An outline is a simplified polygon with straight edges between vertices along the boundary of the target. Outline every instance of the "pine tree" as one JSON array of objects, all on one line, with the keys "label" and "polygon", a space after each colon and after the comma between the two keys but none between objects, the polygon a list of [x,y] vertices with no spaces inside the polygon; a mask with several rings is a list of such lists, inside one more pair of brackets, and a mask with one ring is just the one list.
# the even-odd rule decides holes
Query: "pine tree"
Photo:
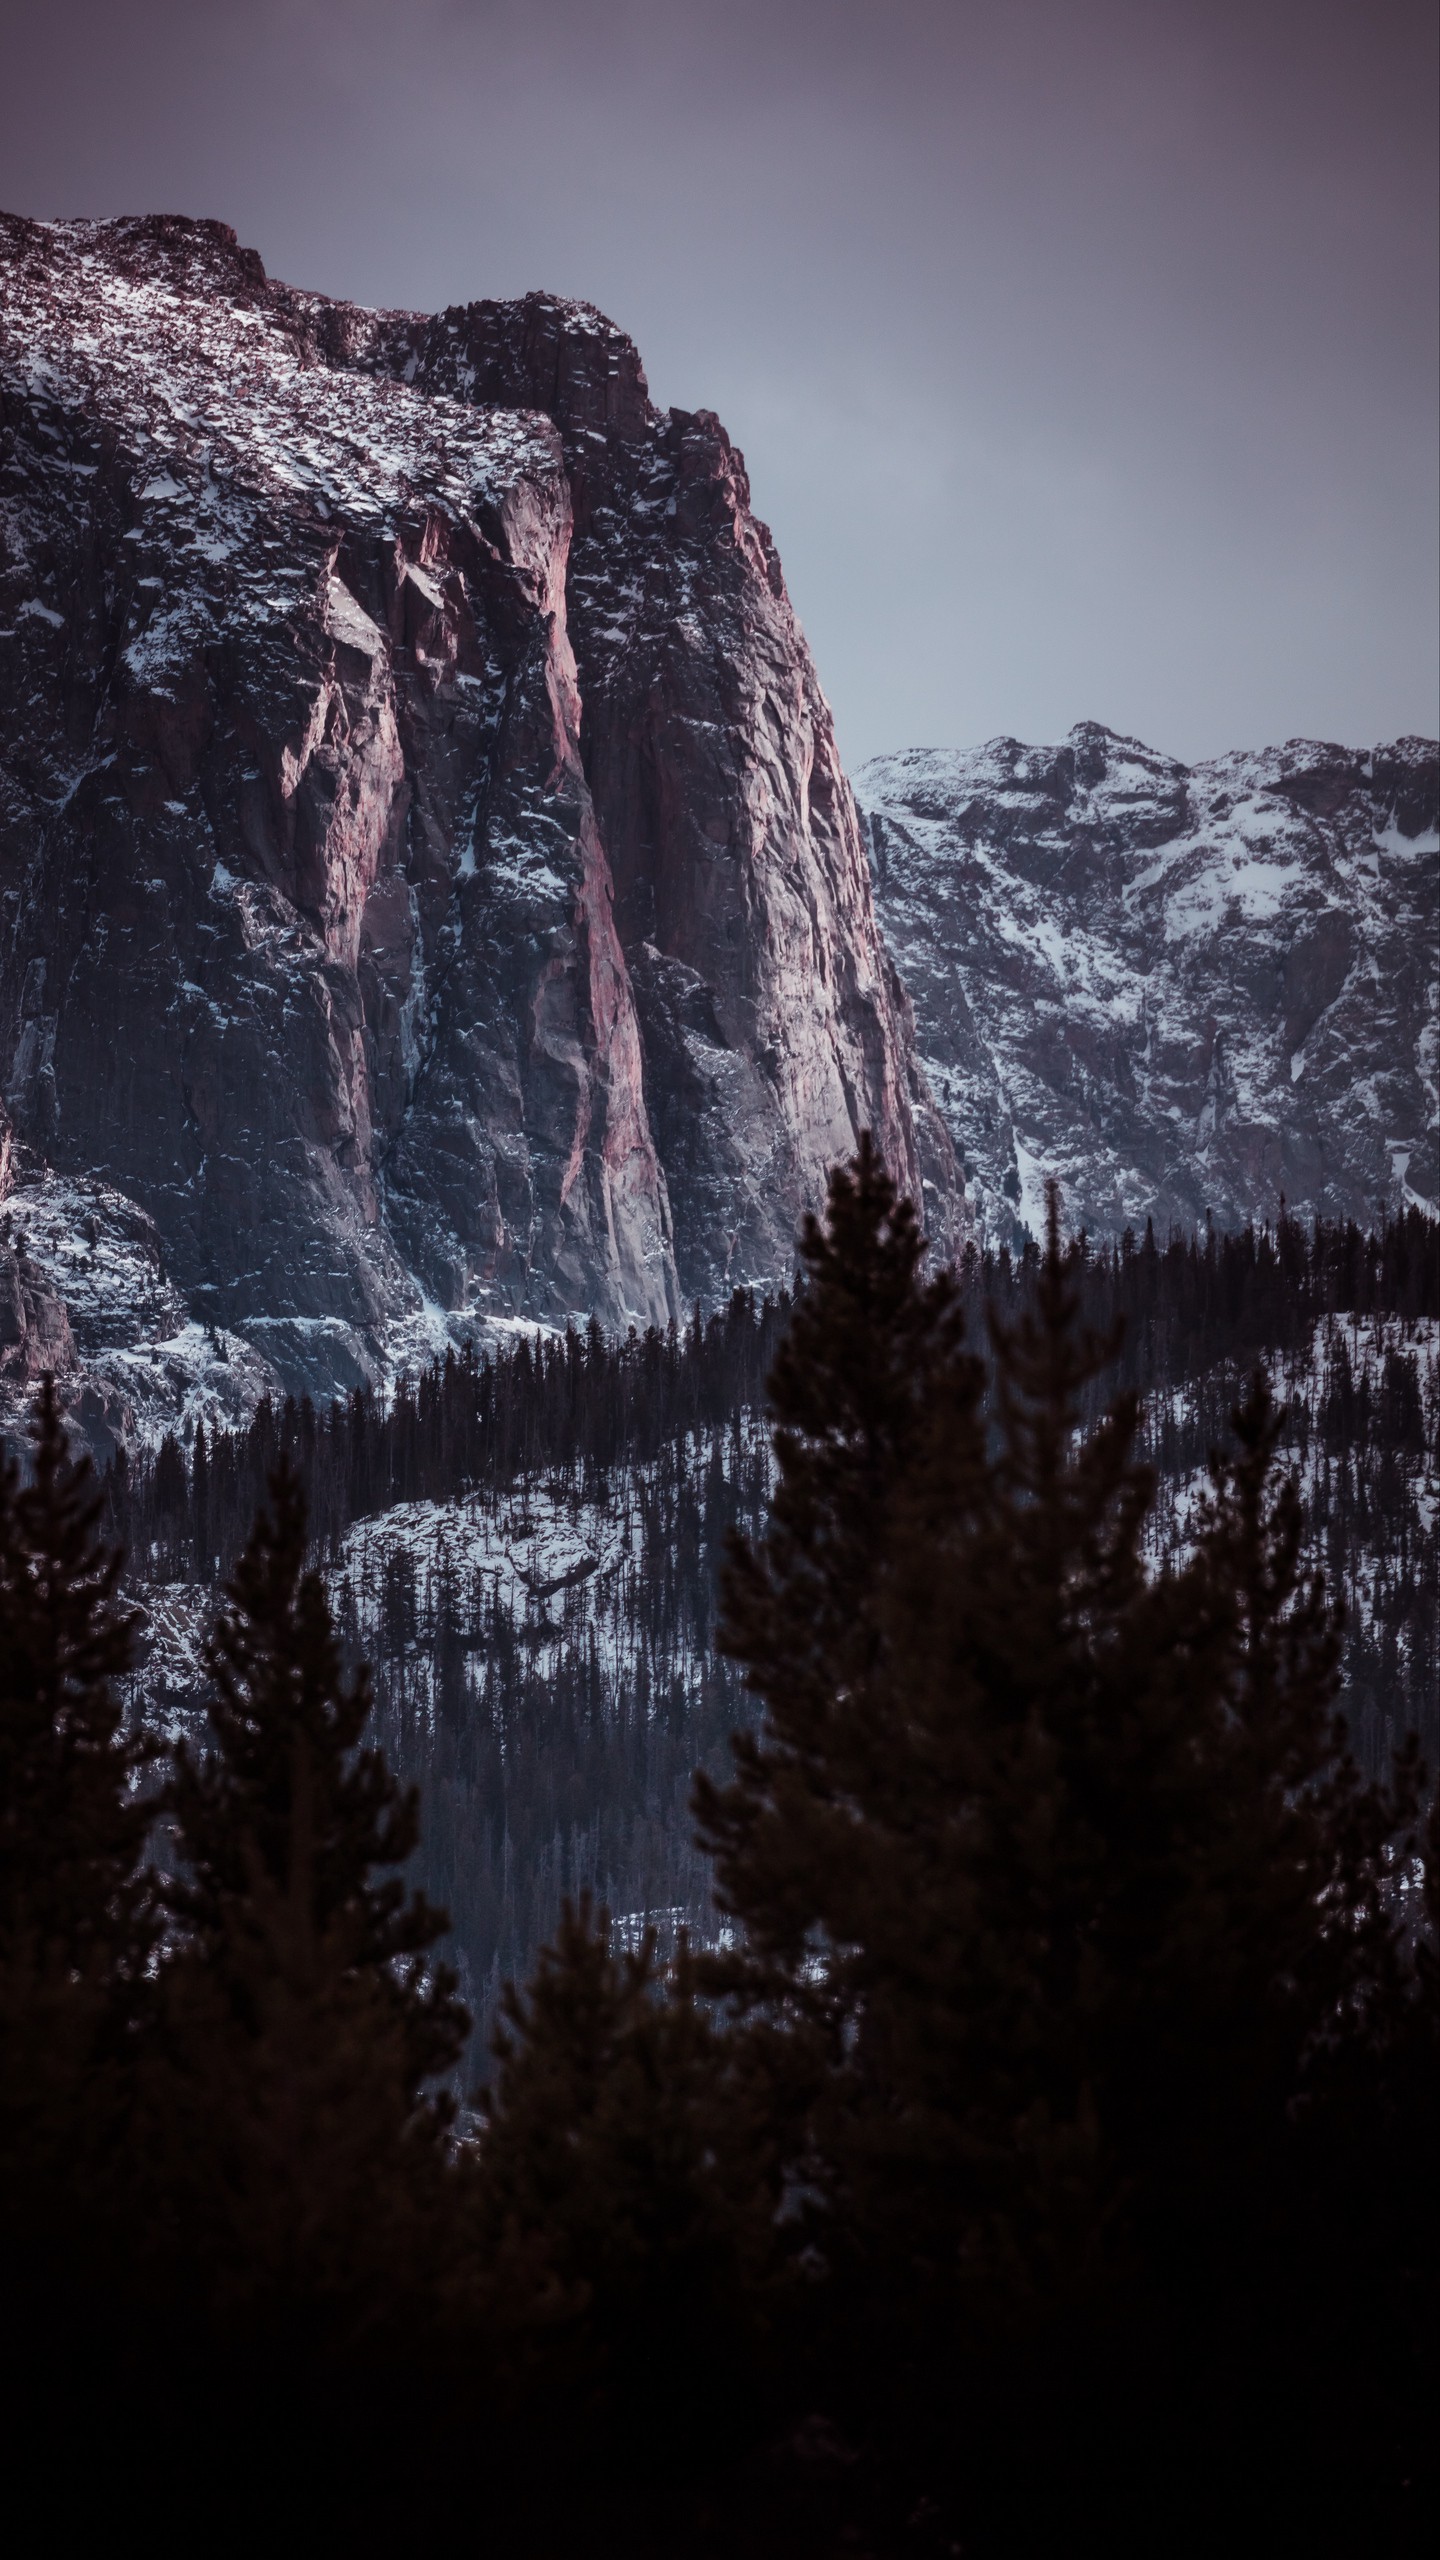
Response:
[{"label": "pine tree", "polygon": [[211,1579],[213,1563],[210,1541],[209,1461],[203,1420],[197,1423],[193,1448],[191,1482],[192,1568],[195,1580],[204,1583]]},{"label": "pine tree", "polygon": [[[736,1557],[725,1637],[766,1707],[726,1789],[698,1783],[696,1811],[742,1945],[703,1970],[749,2033],[793,2058],[780,2110],[804,2242],[829,2270],[816,2295],[818,2388],[895,2466],[906,2496],[932,2491],[980,2534],[1054,2534],[1078,2494],[1120,2527],[1207,2453],[1231,2490],[1248,2463],[1291,2499],[1311,2464],[1332,2483],[1338,2376],[1323,2386],[1302,2339],[1314,2297],[1304,2268],[1322,2225],[1302,2210],[1296,2125],[1321,2102],[1311,2057],[1354,2032],[1396,1973],[1397,1923],[1383,1890],[1385,1844],[1406,1808],[1347,1766],[1335,1715],[1337,1635],[1322,1589],[1300,1578],[1298,1500],[1272,1483],[1276,1421],[1258,1379],[1236,1417],[1238,1456],[1218,1464],[1188,1563],[1154,1578],[1141,1549],[1152,1480],[1136,1459],[1133,1397],[1079,1428],[1115,1344],[1084,1334],[1054,1197],[1031,1311],[992,1328],[989,1404],[943,1278],[924,1281],[916,1224],[868,1150],[832,1183],[828,1230],[806,1230],[807,1285],[772,1385],[779,1475],[768,1539]],[[1267,2423],[1251,2439],[1244,2395],[1268,2371]],[[1168,2511],[1162,2538],[1179,2548],[1194,2519]],[[1304,2375],[1287,2400],[1270,2366]]]},{"label": "pine tree", "polygon": [[[746,1922],[746,1946],[731,1971],[751,2004],[781,1999],[795,2016],[836,2026],[851,2004],[832,1958],[846,1940],[846,1921],[829,1909],[832,1881],[847,1900],[854,1889],[855,1807],[883,1786],[892,1746],[880,1679],[889,1648],[884,1591],[888,1539],[896,1503],[933,1429],[942,1429],[957,1469],[980,1467],[982,1366],[966,1349],[957,1286],[948,1271],[921,1279],[925,1243],[911,1205],[899,1197],[868,1134],[851,1169],[832,1174],[826,1225],[807,1217],[800,1250],[808,1279],[768,1382],[778,1474],[765,1541],[732,1548],[722,1640],[768,1708],[765,1738],[736,1737],[734,1782],[722,1791],[701,1775],[694,1796],[704,1845],[715,1855],[722,1896]],[[820,1970],[809,1961],[817,1934],[826,1936],[831,1960]]]},{"label": "pine tree", "polygon": [[421,2301],[443,2255],[444,2139],[452,2107],[430,2084],[456,2064],[468,2026],[450,1972],[429,1955],[447,1923],[399,1874],[418,1837],[417,1805],[362,1740],[370,1708],[367,1672],[345,1681],[322,1582],[305,1568],[306,1518],[296,1474],[282,1462],[233,1578],[208,1656],[210,1749],[178,1748],[167,1802],[178,1869],[166,1896],[183,1941],[166,1980],[167,2055],[151,2086],[157,2244],[171,2282],[193,2282],[221,2333],[348,2353],[370,2332],[392,2332]]},{"label": "pine tree", "polygon": [[121,1558],[96,1537],[104,1500],[88,1458],[71,1458],[54,1379],[45,1375],[30,1428],[31,1454],[27,1478],[12,1457],[0,1459],[0,2227],[11,2283],[37,2285],[54,2308],[82,2265],[99,2298],[105,2277],[96,2257],[112,2255],[123,2213],[131,2078],[157,1915],[143,1854],[153,1809],[139,1788],[149,1751],[127,1724],[118,1685],[134,1664],[136,1616],[118,1597]]},{"label": "pine tree", "polygon": [[762,2340],[772,2311],[766,2285],[778,2191],[760,2089],[745,2049],[718,2035],[696,1993],[686,1950],[663,1973],[650,1931],[637,1949],[613,1950],[607,1917],[585,1898],[569,1905],[523,1996],[508,1985],[493,2042],[496,2064],[478,2156],[477,2210],[493,2320],[521,2414],[542,2431],[525,2456],[547,2470],[551,2494],[618,2509],[660,2493],[753,2435],[764,2403]]}]

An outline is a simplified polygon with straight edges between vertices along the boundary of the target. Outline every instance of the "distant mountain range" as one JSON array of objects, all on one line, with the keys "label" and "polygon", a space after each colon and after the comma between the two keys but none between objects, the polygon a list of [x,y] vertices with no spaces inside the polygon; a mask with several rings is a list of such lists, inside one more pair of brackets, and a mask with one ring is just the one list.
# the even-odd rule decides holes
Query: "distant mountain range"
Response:
[{"label": "distant mountain range", "polygon": [[1409,1203],[1440,1213],[1440,769],[1435,742],[1407,737],[1369,752],[1302,740],[1189,768],[1091,722],[1054,747],[999,739],[970,752],[915,751],[874,760],[857,777],[883,928],[913,1005],[924,1072],[950,1126],[980,1232],[995,1245],[1041,1228],[1045,1176],[1060,1177],[1068,1221],[1102,1238],[1142,1229],[1273,1220],[1282,1196],[1296,1214],[1371,1223]]}]

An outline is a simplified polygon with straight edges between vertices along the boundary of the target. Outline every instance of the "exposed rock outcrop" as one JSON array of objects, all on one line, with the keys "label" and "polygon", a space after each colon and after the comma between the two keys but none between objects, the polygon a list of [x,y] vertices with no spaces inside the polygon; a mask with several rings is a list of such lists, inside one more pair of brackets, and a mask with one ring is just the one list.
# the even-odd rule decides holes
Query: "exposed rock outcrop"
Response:
[{"label": "exposed rock outcrop", "polygon": [[1412,1200],[1440,1214],[1440,814],[1436,744],[1409,738],[1367,752],[1305,741],[1188,768],[1088,722],[1056,748],[998,740],[970,753],[914,752],[875,760],[859,776],[884,926],[914,1002],[923,1063],[957,1142],[982,1231],[997,1244],[1042,1226],[1044,1176],[1059,1175],[1070,1220],[1104,1236],[1153,1217],[1158,1228],[1273,1218],[1282,1195],[1296,1213],[1371,1222]]},{"label": "exposed rock outcrop", "polygon": [[46,1273],[30,1258],[23,1229],[13,1237],[0,1227],[0,1381],[11,1390],[30,1386],[46,1369],[63,1379],[76,1367],[74,1344],[65,1301],[48,1283]]},{"label": "exposed rock outcrop", "polygon": [[770,540],[750,515],[743,467],[715,420],[654,411],[631,343],[588,308],[537,298],[441,315],[372,314],[273,284],[223,226],[159,218],[98,224],[0,221],[0,898],[0,1083],[31,1163],[109,1184],[155,1223],[170,1277],[198,1318],[265,1336],[281,1373],[313,1387],[359,1373],[428,1305],[461,1320],[595,1310],[609,1324],[665,1317],[686,1296],[786,1270],[796,1221],[862,1125],[874,1127],[906,1184],[927,1180],[937,1236],[955,1228],[954,1159],[916,1068],[907,1009],[879,943],[854,808]]},{"label": "exposed rock outcrop", "polygon": [[521,302],[474,304],[422,323],[381,321],[369,360],[464,399],[545,411],[560,428],[576,513],[567,607],[580,680],[584,765],[615,882],[615,910],[645,1034],[651,1119],[669,1181],[682,1289],[693,1295],[787,1267],[795,1227],[861,1126],[871,1126],[907,1186],[923,1194],[936,1241],[954,1243],[958,1208],[949,1146],[916,1067],[907,1001],[878,941],[853,799],[839,762],[831,720],[766,527],[753,516],[744,461],[713,414],[654,410],[634,344],[592,309],[533,294]]}]

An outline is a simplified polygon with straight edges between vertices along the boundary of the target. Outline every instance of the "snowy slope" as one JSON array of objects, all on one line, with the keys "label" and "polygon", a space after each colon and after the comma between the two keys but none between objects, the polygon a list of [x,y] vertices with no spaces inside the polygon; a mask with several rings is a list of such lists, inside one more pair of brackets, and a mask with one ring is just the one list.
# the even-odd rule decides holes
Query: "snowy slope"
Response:
[{"label": "snowy slope", "polygon": [[874,760],[858,777],[883,924],[915,1010],[921,1058],[962,1158],[980,1230],[995,1245],[1041,1228],[1045,1176],[1060,1176],[1069,1223],[1111,1237],[1153,1215],[1159,1232],[1213,1218],[1223,1229],[1274,1216],[1282,1193],[1294,1211],[1373,1222],[1411,1200],[1440,1211],[1437,748],[1412,738],[1367,753],[1302,741],[1189,768],[1093,724],[1081,724],[1060,747],[1030,748],[1004,738],[968,753],[918,751]]},{"label": "snowy slope", "polygon": [[[523,1976],[558,1919],[562,1896],[589,1889],[615,1913],[621,1936],[634,1942],[647,1922],[715,1935],[708,1866],[694,1847],[687,1805],[696,1764],[726,1770],[728,1735],[754,1714],[735,1673],[713,1651],[716,1580],[728,1528],[757,1529],[770,1479],[769,1445],[756,1421],[692,1436],[647,1464],[616,1467],[602,1487],[565,1472],[526,1476],[507,1491],[405,1505],[355,1524],[326,1574],[346,1652],[375,1666],[374,1732],[392,1765],[421,1786],[425,1822],[416,1872],[453,1917],[453,1951],[484,2038],[504,1975]],[[214,1589],[179,1582],[135,1588],[147,1624],[134,1701],[161,1732],[195,1734],[203,1688],[202,1647],[218,1601]]]},{"label": "snowy slope", "polygon": [[520,1331],[533,1336],[549,1330],[528,1319],[448,1314],[426,1299],[372,1327],[363,1339],[339,1317],[251,1318],[243,1332],[197,1318],[170,1274],[156,1223],[132,1200],[98,1177],[61,1175],[31,1162],[0,1196],[0,1435],[20,1437],[42,1369],[54,1370],[75,1427],[102,1468],[122,1445],[132,1452],[155,1446],[167,1430],[190,1442],[195,1426],[234,1428],[248,1421],[262,1398],[309,1392],[322,1401],[342,1387],[366,1385],[386,1395],[402,1374],[419,1371],[468,1338],[483,1352],[507,1346]]},{"label": "snowy slope", "polygon": [[[660,1459],[613,1469],[602,1488],[586,1489],[574,1474],[550,1470],[521,1476],[509,1490],[481,1490],[452,1501],[404,1503],[356,1522],[325,1570],[338,1621],[354,1649],[372,1660],[391,1651],[407,1661],[422,1722],[433,1721],[435,1668],[431,1647],[442,1608],[449,1607],[473,1631],[503,1622],[537,1680],[552,1681],[567,1648],[579,1642],[595,1656],[608,1689],[617,1694],[644,1685],[658,1658],[650,1598],[660,1584],[688,1593],[687,1571],[673,1552],[677,1508],[690,1507],[706,1523],[707,1478],[733,1483],[743,1469],[747,1519],[770,1481],[769,1439],[759,1417],[751,1414],[736,1430],[690,1434]],[[139,1584],[135,1594],[151,1623],[142,1688],[179,1708],[197,1684],[200,1646],[219,1596],[197,1584]],[[668,1610],[662,1650],[669,1670],[690,1677],[708,1657],[710,1625],[684,1600]],[[689,1540],[707,1569],[717,1561],[728,1512]]]},{"label": "snowy slope", "polygon": [[[1293,1352],[1270,1354],[1264,1365],[1282,1413],[1281,1466],[1296,1479],[1305,1512],[1306,1554],[1344,1614],[1343,1702],[1355,1749],[1367,1768],[1379,1768],[1410,1727],[1419,1731],[1430,1768],[1440,1764],[1440,1323],[1434,1317],[1338,1315],[1317,1320],[1310,1341]],[[1216,1380],[1196,1380],[1153,1399],[1142,1428],[1160,1484],[1147,1538],[1153,1560],[1184,1555],[1198,1506],[1209,1491],[1208,1449],[1224,1438],[1224,1395],[1216,1398]]]}]

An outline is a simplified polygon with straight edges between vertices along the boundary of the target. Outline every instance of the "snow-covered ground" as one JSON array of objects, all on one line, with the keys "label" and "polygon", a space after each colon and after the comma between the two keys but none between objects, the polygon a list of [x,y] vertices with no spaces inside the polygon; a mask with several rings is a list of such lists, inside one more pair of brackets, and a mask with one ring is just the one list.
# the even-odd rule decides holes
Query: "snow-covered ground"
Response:
[{"label": "snow-covered ground", "polygon": [[[1414,1363],[1427,1430],[1428,1454],[1414,1453],[1402,1470],[1408,1503],[1421,1530],[1431,1533],[1440,1514],[1440,1481],[1434,1455],[1440,1408],[1440,1320],[1347,1314],[1317,1319],[1309,1343],[1296,1351],[1270,1353],[1263,1363],[1273,1394],[1284,1415],[1279,1455],[1285,1473],[1294,1475],[1309,1516],[1313,1516],[1320,1477],[1327,1462],[1321,1427],[1327,1403],[1348,1373],[1350,1393],[1377,1401],[1382,1396],[1387,1358],[1395,1356]],[[1184,1553],[1194,1510],[1209,1486],[1208,1466],[1203,1463],[1161,1474],[1160,1499],[1150,1524],[1148,1542],[1153,1555]],[[1197,1381],[1152,1400],[1153,1417],[1165,1410],[1179,1431],[1192,1421],[1197,1409]],[[1363,1549],[1357,1549],[1354,1562],[1355,1588],[1363,1597],[1368,1574]]]},{"label": "snow-covered ground", "polygon": [[[477,1491],[453,1501],[408,1503],[356,1522],[325,1569],[333,1603],[354,1647],[372,1657],[395,1641],[398,1609],[410,1628],[403,1640],[418,1697],[433,1691],[435,1631],[446,1608],[472,1626],[508,1627],[538,1680],[552,1680],[564,1653],[579,1641],[592,1649],[612,1694],[634,1684],[647,1648],[643,1604],[666,1560],[655,1551],[656,1518],[674,1521],[661,1490],[684,1478],[697,1495],[727,1436],[696,1434],[663,1459],[614,1469],[603,1496],[554,1471],[523,1477],[508,1491]],[[1300,1352],[1272,1354],[1266,1364],[1274,1393],[1288,1413],[1280,1457],[1313,1511],[1326,1456],[1321,1429],[1326,1403],[1347,1369],[1351,1394],[1380,1399],[1388,1357],[1414,1361],[1431,1457],[1411,1456],[1402,1467],[1404,1495],[1415,1529],[1432,1536],[1440,1515],[1440,1480],[1432,1459],[1440,1407],[1440,1321],[1386,1316],[1322,1318]],[[216,1604],[214,1593],[191,1584],[146,1586],[139,1595],[149,1623],[143,1686],[176,1706],[197,1683],[203,1631]],[[1194,1511],[1209,1482],[1203,1454],[1177,1468],[1166,1468],[1157,1446],[1162,1481],[1146,1541],[1155,1560],[1185,1552]],[[1153,1430],[1166,1412],[1177,1436],[1194,1440],[1203,1380],[1153,1398],[1148,1418]],[[1361,1538],[1351,1560],[1345,1596],[1363,1615],[1374,1580],[1374,1558]],[[743,1445],[767,1482],[770,1464],[763,1425],[753,1414],[744,1424]],[[681,1641],[687,1669],[700,1669],[707,1647]]]},{"label": "snow-covered ground", "polygon": [[[1436,1681],[1437,1623],[1436,1539],[1440,1510],[1437,1434],[1440,1430],[1440,1322],[1383,1316],[1342,1316],[1320,1319],[1307,1346],[1265,1362],[1273,1393],[1285,1412],[1279,1455],[1284,1471],[1295,1478],[1305,1510],[1307,1565],[1323,1572],[1328,1596],[1343,1609],[1342,1702],[1357,1758],[1376,1770],[1408,1730],[1418,1731],[1428,1766],[1440,1762],[1440,1687]],[[1159,1468],[1160,1484],[1146,1539],[1154,1562],[1186,1554],[1198,1511],[1210,1488],[1195,1385],[1167,1395],[1168,1420],[1185,1462]],[[1393,1405],[1397,1366],[1414,1378],[1423,1430],[1397,1446]],[[1332,1432],[1328,1422],[1347,1398],[1368,1402],[1379,1423],[1363,1433],[1354,1421]]]},{"label": "snow-covered ground", "polygon": [[[702,1514],[706,1476],[732,1436],[723,1432],[694,1434],[659,1460],[613,1469],[604,1495],[587,1494],[552,1471],[523,1477],[507,1492],[479,1491],[451,1501],[403,1504],[355,1523],[324,1570],[337,1618],[357,1651],[373,1657],[393,1641],[404,1645],[411,1685],[422,1699],[433,1693],[435,1631],[447,1606],[471,1626],[504,1623],[539,1680],[553,1679],[564,1651],[579,1641],[592,1650],[609,1691],[633,1687],[654,1646],[646,1631],[644,1598],[672,1562],[656,1539],[657,1522],[673,1524],[676,1481],[685,1478]],[[203,1637],[218,1604],[218,1594],[203,1585],[140,1585],[135,1595],[148,1620],[140,1689],[182,1715],[186,1696],[198,1690]],[[708,1647],[685,1639],[683,1609],[666,1657],[691,1674],[702,1668]],[[768,1445],[758,1417],[748,1419],[740,1443],[768,1481]],[[394,1633],[397,1616],[414,1623],[409,1638]]]},{"label": "snow-covered ground", "polygon": [[[338,1376],[388,1395],[402,1375],[415,1374],[471,1339],[482,1349],[500,1349],[551,1329],[528,1319],[452,1315],[415,1293],[412,1307],[362,1333],[334,1318],[261,1318],[238,1329],[199,1322],[168,1275],[156,1226],[134,1201],[98,1179],[32,1168],[0,1196],[0,1252],[22,1255],[68,1318],[69,1349],[60,1362],[60,1382],[78,1422],[102,1465],[121,1441],[131,1450],[153,1449],[168,1430],[189,1445],[196,1427],[234,1429],[248,1422],[262,1398],[303,1390],[312,1371],[316,1399],[328,1399]],[[0,1379],[0,1432],[17,1430],[28,1408],[36,1365]]]}]

